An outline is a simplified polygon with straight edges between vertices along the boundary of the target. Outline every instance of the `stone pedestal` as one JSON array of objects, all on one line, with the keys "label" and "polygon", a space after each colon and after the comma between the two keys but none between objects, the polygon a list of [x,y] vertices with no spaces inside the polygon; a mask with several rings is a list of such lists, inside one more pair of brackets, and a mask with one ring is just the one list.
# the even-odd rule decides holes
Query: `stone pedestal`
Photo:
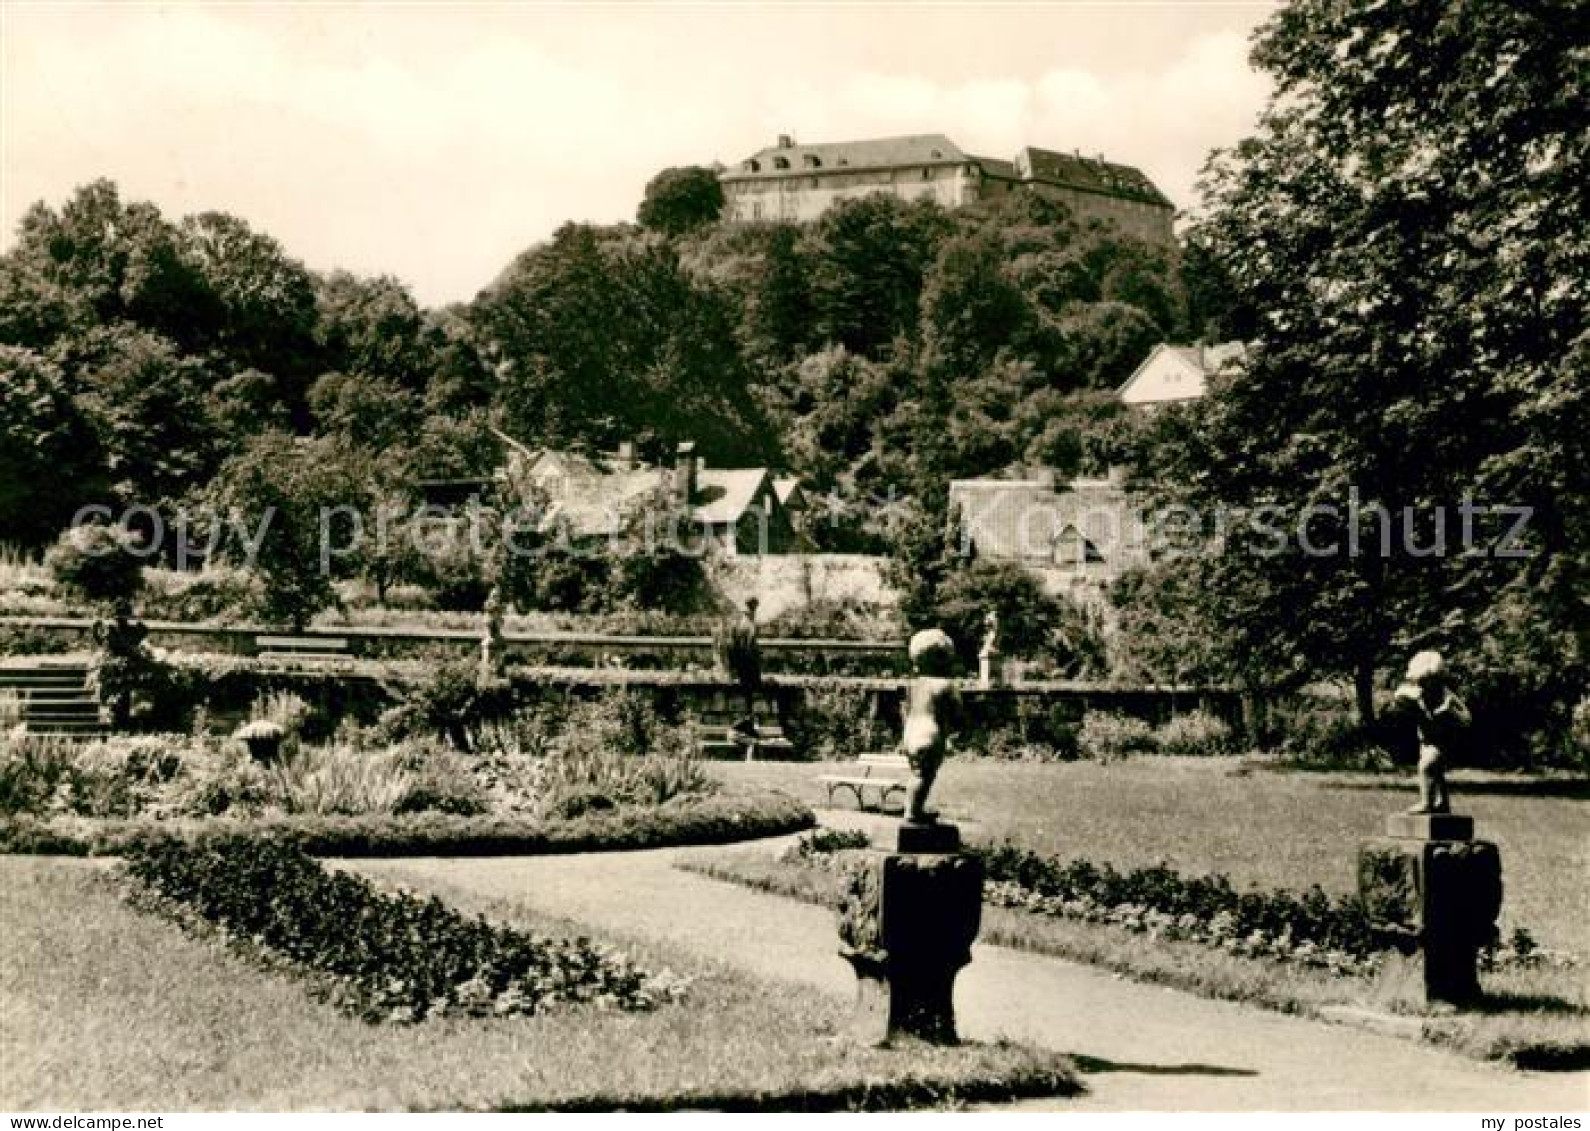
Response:
[{"label": "stone pedestal", "polygon": [[1405,952],[1423,951],[1425,1003],[1463,1006],[1475,1003],[1480,996],[1477,969],[1478,951],[1494,940],[1502,896],[1500,856],[1494,843],[1473,840],[1473,819],[1449,814],[1420,815],[1394,814],[1387,818],[1387,836],[1362,845],[1359,855],[1359,891],[1375,928]]},{"label": "stone pedestal", "polygon": [[[868,1043],[883,1044],[902,1036],[945,1044],[956,1042],[952,989],[959,970],[970,961],[970,947],[979,930],[983,876],[981,862],[952,848],[946,851],[871,852],[851,868],[839,913],[840,953],[854,967],[858,982],[857,1034]],[[900,844],[959,844],[958,834],[953,825],[903,823],[899,835]]]}]

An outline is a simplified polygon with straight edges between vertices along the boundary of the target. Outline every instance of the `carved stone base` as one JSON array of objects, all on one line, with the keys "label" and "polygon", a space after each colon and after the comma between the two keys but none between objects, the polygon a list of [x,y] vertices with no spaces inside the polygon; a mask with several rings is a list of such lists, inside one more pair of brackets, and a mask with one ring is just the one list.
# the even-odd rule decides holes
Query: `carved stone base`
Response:
[{"label": "carved stone base", "polygon": [[[1375,928],[1405,952],[1423,951],[1425,1004],[1472,1005],[1480,996],[1477,968],[1478,951],[1494,939],[1502,897],[1501,865],[1497,847],[1490,842],[1461,839],[1419,839],[1402,836],[1367,842],[1359,852],[1359,891]],[[1427,815],[1413,819],[1431,821]]]},{"label": "carved stone base", "polygon": [[840,952],[857,973],[858,987],[856,1027],[861,1040],[880,1045],[903,1036],[944,1044],[956,1042],[952,989],[959,970],[970,961],[970,948],[980,924],[983,871],[978,859],[956,853],[873,853],[852,866],[839,914]]},{"label": "carved stone base", "polygon": [[920,853],[939,854],[954,853],[960,851],[961,843],[958,827],[954,824],[935,822],[919,822],[904,820],[896,827],[895,850],[901,853]]}]

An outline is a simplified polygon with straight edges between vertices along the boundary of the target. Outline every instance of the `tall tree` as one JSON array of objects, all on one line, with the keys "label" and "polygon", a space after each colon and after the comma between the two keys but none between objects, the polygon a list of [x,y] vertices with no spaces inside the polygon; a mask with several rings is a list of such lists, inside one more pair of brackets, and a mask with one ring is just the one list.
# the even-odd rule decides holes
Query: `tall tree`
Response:
[{"label": "tall tree", "polygon": [[[1211,160],[1205,179],[1208,207],[1194,238],[1255,317],[1256,348],[1244,373],[1209,400],[1194,437],[1170,448],[1161,471],[1195,503],[1264,508],[1293,535],[1290,551],[1248,561],[1266,579],[1244,616],[1295,643],[1319,673],[1351,675],[1367,720],[1377,668],[1412,646],[1446,645],[1473,678],[1497,688],[1509,680],[1485,669],[1486,641],[1507,640],[1509,656],[1488,656],[1505,669],[1544,649],[1555,654],[1550,676],[1512,692],[1558,703],[1584,684],[1587,478],[1590,413],[1582,338],[1590,309],[1590,122],[1582,76],[1590,13],[1575,0],[1519,5],[1454,4],[1433,0],[1381,5],[1296,0],[1259,31],[1252,59],[1275,79],[1275,93],[1255,135]],[[1521,560],[1456,552],[1458,508],[1466,496],[1479,505],[1530,507]],[[1298,545],[1299,524],[1311,518],[1310,545],[1359,546],[1362,552],[1311,553]],[[1448,553],[1423,553],[1437,533],[1438,513],[1447,516]],[[1482,544],[1502,533],[1494,512],[1475,535]]]},{"label": "tall tree", "polygon": [[648,182],[636,215],[640,225],[667,235],[677,235],[717,222],[726,201],[716,170],[700,166],[665,168]]}]

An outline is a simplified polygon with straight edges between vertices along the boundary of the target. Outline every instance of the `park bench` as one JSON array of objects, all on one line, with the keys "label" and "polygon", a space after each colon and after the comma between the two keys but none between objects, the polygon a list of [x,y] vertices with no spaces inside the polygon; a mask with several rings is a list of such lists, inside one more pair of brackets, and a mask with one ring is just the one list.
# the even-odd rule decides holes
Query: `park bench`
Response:
[{"label": "park bench", "polygon": [[877,807],[882,810],[892,792],[898,791],[903,795],[910,784],[911,764],[905,756],[895,753],[864,753],[857,758],[856,772],[819,775],[816,780],[826,787],[830,807],[837,791],[848,789],[855,795],[858,808],[867,809],[866,796],[868,789],[877,791]]},{"label": "park bench", "polygon": [[347,639],[317,636],[258,635],[255,640],[256,652],[259,659],[278,661],[336,661],[352,659]]}]

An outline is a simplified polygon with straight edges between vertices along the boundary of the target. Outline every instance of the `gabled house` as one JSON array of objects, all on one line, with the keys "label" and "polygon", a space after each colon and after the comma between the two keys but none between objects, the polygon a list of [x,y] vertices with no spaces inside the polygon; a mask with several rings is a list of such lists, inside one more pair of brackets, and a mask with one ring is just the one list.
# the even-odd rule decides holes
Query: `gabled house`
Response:
[{"label": "gabled house", "polygon": [[[690,443],[680,443],[673,468],[641,463],[632,444],[621,444],[616,452],[599,456],[559,449],[533,450],[512,442],[504,478],[523,495],[537,494],[547,500],[542,526],[576,540],[610,538],[619,533],[630,513],[666,492],[689,517],[692,529],[678,533],[687,549],[705,542],[729,555],[782,554],[798,548],[792,511],[781,497],[773,471],[767,468],[709,469]],[[784,493],[791,498],[798,485]]]},{"label": "gabled house", "polygon": [[1128,569],[1147,562],[1149,540],[1119,472],[1104,478],[1079,478],[1060,484],[1049,471],[1028,478],[952,480],[948,498],[960,516],[960,552],[980,558],[1018,562],[1038,576],[1047,590],[1085,600],[1097,600],[1108,585]]},{"label": "gabled house", "polygon": [[1127,406],[1149,408],[1160,405],[1193,401],[1206,395],[1209,376],[1240,368],[1247,354],[1243,342],[1235,341],[1214,345],[1177,346],[1163,343],[1156,345],[1117,392],[1121,402]]}]

